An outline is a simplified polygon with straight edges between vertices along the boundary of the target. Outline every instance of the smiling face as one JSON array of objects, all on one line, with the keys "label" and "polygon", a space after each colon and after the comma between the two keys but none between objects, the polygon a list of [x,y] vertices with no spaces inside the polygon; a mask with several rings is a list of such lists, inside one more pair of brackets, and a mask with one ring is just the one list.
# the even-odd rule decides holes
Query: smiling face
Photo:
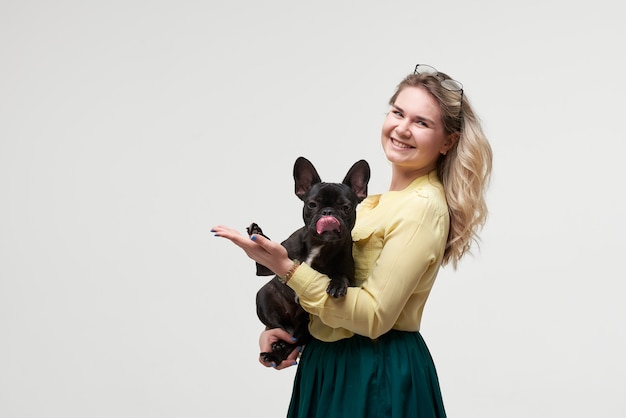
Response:
[{"label": "smiling face", "polygon": [[424,88],[416,87],[405,87],[400,91],[383,124],[381,138],[383,149],[387,158],[393,164],[393,175],[395,179],[391,183],[396,183],[397,187],[404,187],[410,181],[435,169],[437,161],[441,154],[445,154],[454,144],[458,137],[458,133],[446,134],[442,121],[440,108],[437,102]]}]

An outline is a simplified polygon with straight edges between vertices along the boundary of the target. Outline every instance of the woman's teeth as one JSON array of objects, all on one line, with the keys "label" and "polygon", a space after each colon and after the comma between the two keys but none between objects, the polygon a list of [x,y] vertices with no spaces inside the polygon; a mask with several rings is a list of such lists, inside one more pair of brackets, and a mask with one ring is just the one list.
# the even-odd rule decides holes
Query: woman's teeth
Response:
[{"label": "woman's teeth", "polygon": [[413,148],[412,146],[402,143],[392,138],[391,139],[392,144],[398,147],[403,148]]}]

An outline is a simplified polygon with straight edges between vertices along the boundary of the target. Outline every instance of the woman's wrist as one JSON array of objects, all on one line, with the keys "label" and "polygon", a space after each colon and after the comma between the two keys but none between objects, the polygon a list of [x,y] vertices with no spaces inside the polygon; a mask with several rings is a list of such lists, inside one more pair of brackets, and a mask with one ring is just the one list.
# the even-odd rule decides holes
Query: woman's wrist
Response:
[{"label": "woman's wrist", "polygon": [[278,278],[281,283],[286,284],[291,278],[299,266],[300,265],[300,261],[295,259],[294,260],[290,260],[289,264],[286,263],[286,269],[283,269],[284,274],[277,273]]}]

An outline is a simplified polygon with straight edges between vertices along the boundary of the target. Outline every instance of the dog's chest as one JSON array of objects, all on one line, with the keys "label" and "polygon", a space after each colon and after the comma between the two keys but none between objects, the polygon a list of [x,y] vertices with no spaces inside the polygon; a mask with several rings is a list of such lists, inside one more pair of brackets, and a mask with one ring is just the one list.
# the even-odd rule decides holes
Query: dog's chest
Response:
[{"label": "dog's chest", "polygon": [[313,265],[314,262],[320,254],[322,246],[315,246],[317,247],[312,247],[308,254],[306,259],[305,261],[309,266]]}]

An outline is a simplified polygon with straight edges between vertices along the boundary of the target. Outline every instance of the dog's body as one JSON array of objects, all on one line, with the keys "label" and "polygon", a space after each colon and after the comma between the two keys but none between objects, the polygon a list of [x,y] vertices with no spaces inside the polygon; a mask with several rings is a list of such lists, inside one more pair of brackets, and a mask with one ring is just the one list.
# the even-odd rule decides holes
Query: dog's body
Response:
[{"label": "dog's body", "polygon": [[[294,166],[295,193],[304,202],[303,217],[305,225],[280,244],[286,248],[290,258],[305,262],[315,270],[328,276],[331,280],[326,292],[332,297],[338,298],[345,296],[348,287],[354,283],[354,264],[352,256],[352,242],[351,231],[356,221],[356,207],[367,195],[367,186],[370,176],[370,169],[366,160],[360,160],[352,166],[341,183],[330,183],[322,182],[314,166],[305,158],[299,156]],[[308,315],[298,303],[294,291],[275,276],[258,291],[256,300],[258,318],[269,328],[283,328],[297,339],[296,344],[289,344],[280,340],[272,346],[272,352],[261,353],[262,359],[278,364],[288,356],[296,346],[306,344],[310,337],[308,329]],[[274,274],[268,269],[257,263],[257,276]],[[262,230],[254,222],[248,229],[249,234],[263,234]]]}]

